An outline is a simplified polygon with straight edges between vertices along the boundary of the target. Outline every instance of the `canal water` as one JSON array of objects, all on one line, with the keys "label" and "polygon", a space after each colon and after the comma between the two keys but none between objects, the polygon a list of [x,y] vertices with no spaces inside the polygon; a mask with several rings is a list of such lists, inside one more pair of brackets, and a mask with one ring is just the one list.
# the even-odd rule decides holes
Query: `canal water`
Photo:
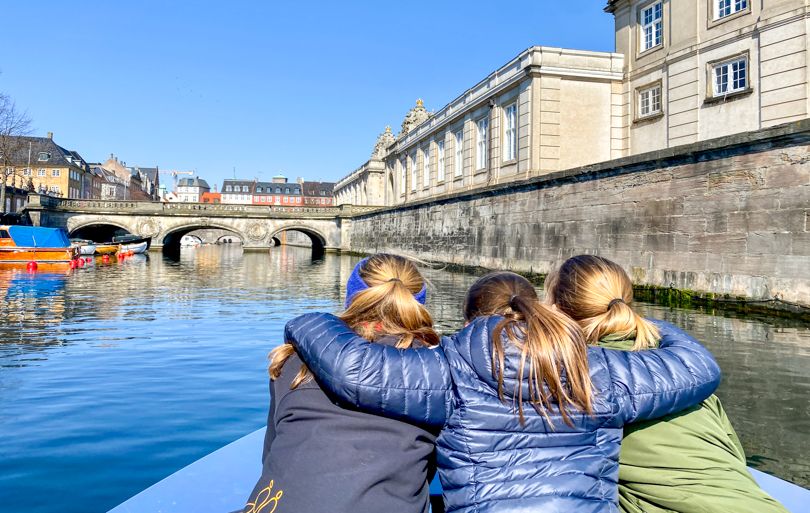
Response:
[{"label": "canal water", "polygon": [[[266,354],[282,341],[283,324],[295,315],[314,310],[337,311],[345,292],[345,283],[358,257],[329,255],[313,260],[309,249],[284,247],[261,253],[243,253],[237,245],[182,250],[174,259],[160,254],[139,255],[120,263],[90,265],[73,272],[42,271],[30,276],[24,269],[0,269],[0,511],[101,513],[177,470],[220,447],[263,426],[269,404]],[[751,466],[810,488],[810,332],[806,325],[786,320],[720,315],[640,304],[643,314],[675,323],[706,344],[719,360],[725,376],[718,392],[744,444]],[[463,325],[460,310],[462,298],[475,276],[434,270],[426,272],[436,289],[427,300],[442,333],[453,333]]]}]

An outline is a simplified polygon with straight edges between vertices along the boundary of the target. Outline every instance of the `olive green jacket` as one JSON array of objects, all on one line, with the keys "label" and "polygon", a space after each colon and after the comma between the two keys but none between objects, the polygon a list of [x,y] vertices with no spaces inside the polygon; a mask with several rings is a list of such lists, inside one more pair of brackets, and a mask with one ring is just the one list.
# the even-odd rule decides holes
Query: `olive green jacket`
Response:
[{"label": "olive green jacket", "polygon": [[[785,508],[761,489],[747,470],[745,454],[738,438],[717,397],[713,395],[702,403],[687,410],[658,419],[625,426],[620,456],[619,486],[621,511],[627,513],[651,513],[668,512],[691,513],[788,513]],[[599,345],[608,349],[630,350],[635,340],[617,340],[604,337]]]}]

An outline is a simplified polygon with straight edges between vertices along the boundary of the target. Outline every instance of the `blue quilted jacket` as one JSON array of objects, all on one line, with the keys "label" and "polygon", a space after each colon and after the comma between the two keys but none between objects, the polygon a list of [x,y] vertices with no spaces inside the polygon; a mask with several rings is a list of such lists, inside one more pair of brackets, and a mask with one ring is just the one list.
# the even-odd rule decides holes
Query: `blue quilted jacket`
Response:
[{"label": "blue quilted jacket", "polygon": [[[588,347],[590,374],[594,388],[593,417],[573,412],[573,428],[552,414],[550,422],[525,403],[525,425],[521,427],[510,395],[506,404],[499,399],[491,362],[491,334],[500,317],[479,318],[453,337],[444,337],[440,348],[403,350],[371,343],[355,334],[346,324],[328,313],[305,314],[288,323],[284,335],[323,384],[347,402],[373,412],[408,421],[443,426],[437,442],[437,458],[447,511],[472,512],[526,512],[563,513],[618,512],[618,464],[623,424],[670,414],[701,402],[714,392],[721,379],[720,369],[710,353],[686,333],[667,323],[656,321],[662,333],[661,349],[638,352],[617,351],[595,347]],[[514,391],[519,352],[507,353],[504,391]]]}]

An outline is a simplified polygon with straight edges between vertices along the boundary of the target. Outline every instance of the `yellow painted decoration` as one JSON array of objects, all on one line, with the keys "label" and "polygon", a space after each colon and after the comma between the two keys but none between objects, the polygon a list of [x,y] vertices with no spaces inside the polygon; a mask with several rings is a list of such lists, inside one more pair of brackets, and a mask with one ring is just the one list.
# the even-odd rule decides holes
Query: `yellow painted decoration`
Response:
[{"label": "yellow painted decoration", "polygon": [[[279,490],[274,497],[272,494],[272,488],[275,482],[271,480],[268,487],[262,490],[257,496],[255,502],[246,504],[245,513],[272,513],[276,510],[279,500],[283,494],[283,491]],[[272,509],[266,511],[266,509],[272,502]]]},{"label": "yellow painted decoration", "polygon": [[422,106],[423,104],[423,100],[420,99],[422,98],[418,99],[416,103],[417,103],[417,106]]}]

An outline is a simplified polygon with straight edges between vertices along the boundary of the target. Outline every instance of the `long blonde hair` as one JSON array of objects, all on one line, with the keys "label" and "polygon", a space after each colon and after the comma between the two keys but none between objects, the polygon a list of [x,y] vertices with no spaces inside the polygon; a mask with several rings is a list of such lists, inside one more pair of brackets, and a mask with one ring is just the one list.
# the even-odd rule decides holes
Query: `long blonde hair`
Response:
[{"label": "long blonde hair", "polygon": [[[536,291],[529,281],[516,274],[502,271],[488,274],[477,281],[468,291],[463,308],[465,318],[468,322],[480,316],[500,315],[505,318],[494,329],[492,358],[493,374],[498,381],[498,395],[505,402],[503,387],[505,366],[503,333],[505,332],[509,342],[521,351],[515,394],[517,399],[520,422],[524,424],[523,400],[529,401],[538,413],[549,419],[548,412],[554,413],[553,399],[557,404],[559,413],[567,425],[573,425],[569,415],[570,407],[588,414],[592,413],[592,391],[585,339],[576,322],[539,301]],[[522,384],[526,366],[528,367],[529,397],[524,399]]]},{"label": "long blonde hair", "polygon": [[590,255],[580,255],[568,259],[560,268],[546,279],[545,285],[547,300],[579,323],[589,344],[597,344],[602,337],[612,335],[625,339],[635,338],[634,351],[644,350],[656,346],[660,335],[656,326],[640,316],[632,309],[633,293],[631,280],[624,270],[616,263],[601,257]]},{"label": "long blonde hair", "polygon": [[[359,267],[358,274],[369,288],[356,293],[347,309],[338,316],[363,338],[372,341],[377,337],[384,335],[398,337],[397,348],[410,348],[416,338],[430,347],[438,345],[440,338],[433,328],[432,316],[425,306],[419,303],[414,297],[425,285],[425,281],[413,262],[402,256],[386,254],[379,254],[368,259]],[[271,379],[277,379],[285,362],[295,351],[291,344],[283,344],[272,351],[269,357],[271,361],[269,371]],[[312,374],[303,364],[301,369],[292,382],[291,389],[312,379]]]}]

